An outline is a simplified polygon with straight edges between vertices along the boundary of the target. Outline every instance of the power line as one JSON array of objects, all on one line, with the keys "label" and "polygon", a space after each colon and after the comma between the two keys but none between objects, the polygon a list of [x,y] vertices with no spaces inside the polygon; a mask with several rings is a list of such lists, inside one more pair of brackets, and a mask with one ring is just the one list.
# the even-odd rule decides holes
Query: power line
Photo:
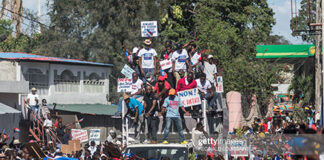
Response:
[{"label": "power line", "polygon": [[1,8],[5,10],[10,12],[11,13],[18,15],[25,19],[32,21],[40,25],[41,25],[45,26],[49,28],[51,26],[49,26],[38,21],[30,18],[26,16],[22,15],[19,13],[17,13],[13,11],[2,6],[0,6]]},{"label": "power line", "polygon": [[[33,28],[30,24],[27,24],[22,21],[20,21],[20,23],[28,27]],[[12,18],[8,15],[4,15],[8,18]],[[13,32],[18,33],[20,32],[13,30]],[[35,29],[36,31],[40,31],[36,28]]]}]

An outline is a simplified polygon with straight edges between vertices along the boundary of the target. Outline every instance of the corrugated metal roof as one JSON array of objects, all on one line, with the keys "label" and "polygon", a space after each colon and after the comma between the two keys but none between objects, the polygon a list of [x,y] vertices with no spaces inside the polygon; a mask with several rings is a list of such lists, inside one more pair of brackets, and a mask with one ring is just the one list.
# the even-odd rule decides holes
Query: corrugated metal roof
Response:
[{"label": "corrugated metal roof", "polygon": [[0,103],[0,114],[13,113],[20,113],[20,111],[13,108],[2,103]]},{"label": "corrugated metal roof", "polygon": [[94,62],[84,61],[76,59],[71,59],[55,57],[49,57],[32,54],[27,53],[11,52],[0,52],[0,59],[18,60],[33,61],[50,62],[69,63],[86,65],[90,65],[105,66],[114,66],[111,64],[100,63]]},{"label": "corrugated metal roof", "polygon": [[[60,110],[64,111],[75,112],[84,114],[99,115],[113,115],[117,112],[118,108],[118,106],[114,105],[96,104],[57,104],[56,106],[56,110]],[[53,107],[52,103],[48,106],[52,109]]]}]

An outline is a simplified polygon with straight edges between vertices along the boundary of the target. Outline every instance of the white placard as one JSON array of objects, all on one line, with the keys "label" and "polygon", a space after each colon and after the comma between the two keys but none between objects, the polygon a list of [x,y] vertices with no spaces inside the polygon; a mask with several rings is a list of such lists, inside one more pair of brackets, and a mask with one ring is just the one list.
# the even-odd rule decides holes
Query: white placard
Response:
[{"label": "white placard", "polygon": [[157,21],[141,21],[141,36],[144,37],[157,37],[158,35],[158,30]]},{"label": "white placard", "polygon": [[133,69],[126,64],[125,64],[121,72],[123,74],[127,77],[127,78],[132,79],[132,73],[135,72]]},{"label": "white placard", "polygon": [[95,141],[96,145],[99,145],[100,143],[100,129],[90,129],[89,142],[94,141]]},{"label": "white placard", "polygon": [[77,129],[73,129],[71,130],[72,140],[80,140],[81,143],[86,142],[88,141],[88,137],[87,130]]},{"label": "white placard", "polygon": [[228,142],[230,142],[229,145],[229,150],[231,154],[229,155],[239,157],[244,156],[242,157],[247,156],[248,156],[249,150],[248,150],[249,148],[247,144],[247,141],[245,140],[233,139]]},{"label": "white placard", "polygon": [[215,83],[215,91],[218,93],[223,93],[224,92],[223,81],[222,76],[217,76],[217,86]]},{"label": "white placard", "polygon": [[201,101],[199,93],[197,88],[195,88],[193,89],[187,90],[178,92],[178,94],[181,100],[183,105],[185,106],[183,107],[187,107],[196,105],[200,105],[201,103]]},{"label": "white placard", "polygon": [[124,78],[118,78],[118,83],[117,92],[123,92],[121,93],[127,92],[131,92],[132,90],[132,79]]},{"label": "white placard", "polygon": [[160,60],[160,65],[162,70],[164,70],[168,69],[172,67],[172,61],[170,60],[162,60],[161,62]]}]

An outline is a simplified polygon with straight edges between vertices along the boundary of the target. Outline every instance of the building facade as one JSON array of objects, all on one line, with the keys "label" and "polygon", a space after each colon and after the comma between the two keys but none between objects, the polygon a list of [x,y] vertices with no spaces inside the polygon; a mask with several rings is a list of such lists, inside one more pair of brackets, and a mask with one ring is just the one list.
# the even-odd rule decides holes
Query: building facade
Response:
[{"label": "building facade", "polygon": [[109,95],[109,76],[113,65],[107,64],[68,59],[51,57],[47,57],[24,53],[14,53],[0,52],[0,102],[17,109],[21,110],[23,106],[23,103],[28,94],[33,87],[37,88],[37,93],[41,99],[46,99],[48,103],[71,104],[107,104]]}]

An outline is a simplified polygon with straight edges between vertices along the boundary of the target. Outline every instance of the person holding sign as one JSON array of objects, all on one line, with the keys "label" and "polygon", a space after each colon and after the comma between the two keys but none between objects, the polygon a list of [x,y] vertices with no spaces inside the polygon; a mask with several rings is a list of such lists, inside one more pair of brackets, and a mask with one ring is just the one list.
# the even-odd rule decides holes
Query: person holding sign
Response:
[{"label": "person holding sign", "polygon": [[[165,43],[165,49],[163,49],[160,57],[160,60],[171,60],[172,56],[172,54],[174,51],[172,45],[172,41],[168,40]],[[167,69],[166,69],[163,71],[167,73],[167,79],[166,79],[171,86],[173,88],[177,87],[175,85],[176,81],[175,83],[175,77],[173,76],[173,72],[172,67]]]},{"label": "person holding sign", "polygon": [[187,70],[187,66],[189,66],[189,71],[191,71],[191,66],[189,62],[189,57],[187,52],[186,49],[183,49],[183,45],[181,44],[177,44],[176,49],[177,49],[176,51],[172,53],[172,59],[171,57],[172,63],[172,68],[173,74],[176,80],[176,84],[177,84],[180,78],[180,76],[178,72],[181,70]]},{"label": "person holding sign", "polygon": [[200,73],[200,78],[198,79],[196,79],[197,85],[198,90],[199,88],[199,94],[200,92],[201,99],[206,99],[208,102],[208,106],[212,108],[215,112],[216,110],[215,103],[217,99],[218,95],[219,94],[212,90],[212,86],[209,80],[206,79],[206,74],[204,73]]},{"label": "person holding sign", "polygon": [[[132,76],[131,97],[137,99],[142,97],[143,81],[139,79],[137,73],[135,72],[133,72]],[[120,97],[118,106],[118,110],[115,114],[115,116],[119,116],[121,115],[122,107],[122,101],[124,100],[123,97]]]},{"label": "person holding sign", "polygon": [[[144,48],[140,50],[138,54],[139,60],[139,65],[141,73],[142,76],[145,77],[146,74],[150,72],[151,73],[154,75],[158,72],[156,70],[156,66],[157,58],[156,60],[157,52],[156,53],[155,49],[151,48],[152,41],[150,39],[146,39],[144,42],[145,46]],[[143,78],[144,83],[146,81],[145,78]]]},{"label": "person holding sign", "polygon": [[186,116],[190,116],[189,112],[186,111],[179,97],[177,95],[176,97],[176,92],[174,89],[170,89],[169,92],[169,97],[166,98],[164,102],[162,107],[162,111],[159,113],[159,117],[161,117],[164,112],[166,112],[166,125],[164,131],[163,145],[168,143],[167,139],[168,140],[169,129],[172,121],[174,122],[177,128],[178,133],[180,138],[181,144],[187,144],[188,142],[184,140],[184,136],[182,128],[182,121],[180,117],[179,108],[180,107],[182,111],[184,111]]}]

